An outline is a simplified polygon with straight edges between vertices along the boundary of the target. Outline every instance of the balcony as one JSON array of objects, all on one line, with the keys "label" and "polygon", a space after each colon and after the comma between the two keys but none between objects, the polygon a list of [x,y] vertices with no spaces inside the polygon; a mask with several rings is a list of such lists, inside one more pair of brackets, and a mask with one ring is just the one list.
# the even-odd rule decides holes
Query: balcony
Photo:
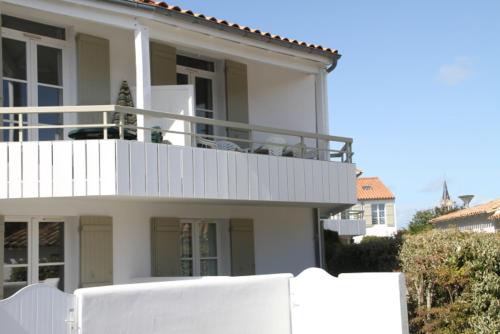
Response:
[{"label": "balcony", "polygon": [[363,211],[351,210],[346,210],[328,219],[323,220],[324,229],[332,231],[337,232],[339,236],[358,236],[366,234],[366,223],[363,217]]},{"label": "balcony", "polygon": [[[98,106],[27,107],[0,108],[0,119],[11,119],[9,124],[0,124],[0,132],[7,141],[0,143],[0,198],[76,197],[87,196],[111,196],[187,200],[224,201],[268,203],[292,203],[310,206],[326,206],[352,204],[356,202],[355,185],[355,167],[352,163],[352,139],[313,133],[294,131],[185,115],[181,112],[175,113],[145,110],[112,105]],[[41,115],[62,115],[63,124],[16,122],[15,119],[37,119]],[[42,141],[37,134],[42,131],[53,130],[60,135],[61,140]],[[211,127],[211,134],[199,134],[200,126]],[[140,126],[125,122],[133,114]],[[86,140],[76,140],[78,133],[86,133]],[[82,123],[82,119],[90,119],[94,121]]]}]

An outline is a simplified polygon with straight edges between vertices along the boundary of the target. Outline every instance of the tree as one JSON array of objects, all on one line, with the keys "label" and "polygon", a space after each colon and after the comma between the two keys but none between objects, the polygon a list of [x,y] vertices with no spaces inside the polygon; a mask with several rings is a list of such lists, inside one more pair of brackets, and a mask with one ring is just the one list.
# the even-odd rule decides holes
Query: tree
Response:
[{"label": "tree", "polygon": [[412,235],[406,235],[401,249],[400,256],[401,267],[406,276],[412,332],[417,333],[449,334],[456,333],[479,334],[500,333],[500,262],[500,234],[467,233],[454,230],[433,230]]},{"label": "tree", "polygon": [[417,234],[426,231],[431,230],[433,227],[429,220],[431,220],[442,215],[459,210],[462,207],[454,206],[450,208],[444,207],[436,207],[432,209],[423,210],[417,211],[410,222],[408,226],[408,232],[411,234]]}]

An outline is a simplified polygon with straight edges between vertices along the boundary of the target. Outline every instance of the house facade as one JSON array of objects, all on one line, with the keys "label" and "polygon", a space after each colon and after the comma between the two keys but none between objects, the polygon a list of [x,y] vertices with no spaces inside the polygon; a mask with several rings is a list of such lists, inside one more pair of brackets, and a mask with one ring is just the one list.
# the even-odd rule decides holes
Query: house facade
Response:
[{"label": "house facade", "polygon": [[326,77],[335,67],[340,56],[336,50],[281,37],[158,2],[125,0],[103,1],[75,0],[7,0],[0,2],[2,50],[2,107],[0,111],[0,256],[5,261],[0,268],[0,296],[7,297],[29,284],[44,282],[71,293],[75,288],[186,276],[241,275],[289,272],[296,274],[308,267],[323,265],[320,212],[340,212],[356,202],[356,178],[350,138],[331,135],[328,128]]},{"label": "house facade", "polygon": [[[357,179],[357,204],[353,206],[351,210],[363,213],[363,219],[366,225],[366,231],[365,235],[372,236],[389,236],[394,235],[397,231],[395,197],[388,187],[377,177],[365,177]],[[363,238],[357,236],[357,240]]]},{"label": "house facade", "polygon": [[494,233],[500,231],[500,199],[496,199],[489,202],[466,208],[443,215],[433,219],[429,222],[437,228],[442,229],[457,229],[463,231]]}]

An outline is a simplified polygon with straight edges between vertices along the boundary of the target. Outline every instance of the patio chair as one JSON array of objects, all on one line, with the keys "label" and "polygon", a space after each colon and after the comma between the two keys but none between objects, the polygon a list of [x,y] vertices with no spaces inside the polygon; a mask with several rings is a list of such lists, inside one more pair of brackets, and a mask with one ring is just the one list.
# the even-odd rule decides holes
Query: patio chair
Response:
[{"label": "patio chair", "polygon": [[291,152],[294,158],[314,159],[317,158],[317,153],[315,149],[308,149],[306,145],[301,143],[300,143],[293,145],[288,148]]},{"label": "patio chair", "polygon": [[286,141],[284,138],[277,136],[271,136],[266,139],[266,144],[264,145],[264,149],[268,149],[269,155],[278,156],[282,156],[285,148],[286,146]]},{"label": "patio chair", "polygon": [[239,146],[236,144],[230,141],[220,140],[212,140],[202,137],[197,137],[197,143],[209,148],[230,151],[244,152],[248,152],[248,149],[244,149]]}]

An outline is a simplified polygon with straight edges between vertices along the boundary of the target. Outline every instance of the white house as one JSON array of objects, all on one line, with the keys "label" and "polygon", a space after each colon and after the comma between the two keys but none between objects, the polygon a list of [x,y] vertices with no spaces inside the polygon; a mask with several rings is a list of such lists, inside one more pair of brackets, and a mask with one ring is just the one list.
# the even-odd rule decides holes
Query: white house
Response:
[{"label": "white house", "polygon": [[494,233],[500,231],[500,199],[496,199],[491,201],[470,207],[463,208],[463,209],[446,214],[433,219],[429,222],[437,228],[444,229],[454,228],[462,231],[481,232]]},{"label": "white house", "polygon": [[[352,139],[329,135],[326,78],[341,57],[335,50],[279,36],[185,10],[159,2],[132,0],[5,0],[0,2],[2,50],[2,102],[0,119],[0,256],[5,262],[0,268],[0,296],[7,297],[28,284],[45,281],[69,293],[80,287],[125,283],[162,277],[260,274],[287,272],[297,274],[307,267],[323,265],[320,212],[340,212],[356,203],[356,170],[352,160]],[[114,105],[127,99],[125,80],[133,95],[134,108]]]}]

